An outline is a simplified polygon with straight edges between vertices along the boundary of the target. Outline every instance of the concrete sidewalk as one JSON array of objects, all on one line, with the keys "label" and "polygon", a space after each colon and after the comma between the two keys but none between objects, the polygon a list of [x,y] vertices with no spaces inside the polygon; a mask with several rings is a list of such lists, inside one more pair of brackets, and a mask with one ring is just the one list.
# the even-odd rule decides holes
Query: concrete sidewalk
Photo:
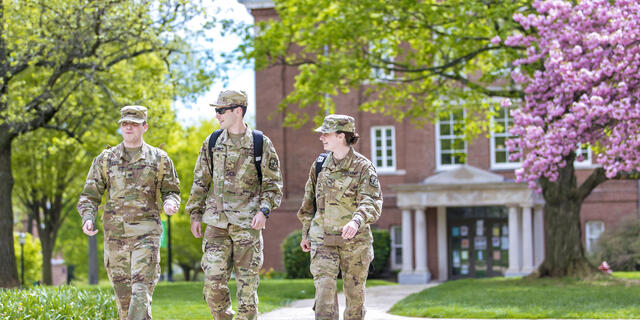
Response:
[{"label": "concrete sidewalk", "polygon": [[[396,302],[413,293],[421,291],[426,288],[436,286],[437,282],[421,285],[405,285],[377,286],[366,289],[365,307],[367,311],[365,319],[370,320],[408,320],[417,318],[392,315],[387,312]],[[314,299],[296,300],[286,307],[275,310],[258,316],[258,320],[314,320],[314,313],[312,309]],[[340,293],[338,297],[340,309],[340,319],[342,319],[345,305],[345,299],[344,294]]]}]

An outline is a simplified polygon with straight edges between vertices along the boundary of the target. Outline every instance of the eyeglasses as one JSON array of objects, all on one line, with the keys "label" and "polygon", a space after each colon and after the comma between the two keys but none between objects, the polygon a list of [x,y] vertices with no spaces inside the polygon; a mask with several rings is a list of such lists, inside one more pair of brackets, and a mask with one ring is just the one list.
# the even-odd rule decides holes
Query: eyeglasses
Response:
[{"label": "eyeglasses", "polygon": [[232,106],[217,108],[215,108],[216,113],[221,115],[225,113],[228,110],[232,110],[239,107],[244,107],[240,105],[230,105]]}]

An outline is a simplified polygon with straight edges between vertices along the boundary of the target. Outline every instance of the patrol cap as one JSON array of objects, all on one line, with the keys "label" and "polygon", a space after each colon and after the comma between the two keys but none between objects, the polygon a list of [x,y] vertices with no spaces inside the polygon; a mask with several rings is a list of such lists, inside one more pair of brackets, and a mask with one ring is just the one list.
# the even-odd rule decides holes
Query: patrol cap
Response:
[{"label": "patrol cap", "polygon": [[247,96],[244,91],[232,90],[224,90],[220,92],[220,93],[216,102],[209,105],[215,107],[220,107],[234,105],[247,106]]},{"label": "patrol cap", "polygon": [[126,122],[144,123],[147,118],[147,108],[143,106],[133,105],[129,106],[124,106],[121,110],[121,118],[118,123]]},{"label": "patrol cap", "polygon": [[340,131],[345,132],[355,132],[355,122],[354,118],[350,116],[344,115],[333,114],[325,117],[322,126],[315,129],[314,131],[318,132],[327,133]]}]

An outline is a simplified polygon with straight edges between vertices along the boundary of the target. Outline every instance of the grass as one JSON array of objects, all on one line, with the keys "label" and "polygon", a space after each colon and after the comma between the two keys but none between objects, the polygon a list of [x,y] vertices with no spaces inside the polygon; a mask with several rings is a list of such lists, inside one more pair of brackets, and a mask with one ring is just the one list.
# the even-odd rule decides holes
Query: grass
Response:
[{"label": "grass", "polygon": [[[161,282],[156,288],[154,293],[152,311],[154,319],[212,319],[202,294],[203,282],[175,282],[171,283]],[[269,280],[262,280],[258,289],[259,301],[258,309],[261,314],[284,306],[295,300],[313,298],[315,291],[312,279],[273,279]],[[236,284],[233,279],[229,283],[234,311],[237,311],[236,290]],[[367,280],[367,286],[385,285],[396,284],[381,280]],[[342,283],[339,279],[338,286],[341,291]]]},{"label": "grass", "polygon": [[640,318],[640,287],[637,280],[620,279],[634,275],[617,273],[611,278],[585,281],[573,279],[528,279],[516,278],[468,279],[448,282],[409,296],[399,302],[390,310],[392,314],[417,317],[448,318],[526,318],[534,319],[547,318]]},{"label": "grass", "polygon": [[[79,285],[78,287],[69,286],[55,287],[40,287],[24,290],[0,290],[0,319],[117,319],[117,310],[112,288],[108,281],[101,281],[98,286]],[[203,298],[203,282],[160,282],[154,292],[152,310],[155,319],[212,319],[207,305]],[[270,279],[261,281],[258,291],[259,299],[259,311],[263,313],[282,307],[295,300],[313,298],[315,290],[312,279]],[[236,284],[233,279],[229,284],[234,310],[237,310],[236,293]],[[368,280],[367,286],[385,285],[396,284],[381,280]],[[338,286],[341,291],[342,283],[339,279]]]},{"label": "grass", "polygon": [[0,290],[0,319],[67,319],[71,320],[78,319],[117,319],[117,312],[115,299],[111,290],[99,288],[85,289],[65,286],[63,287],[39,287],[22,290]]}]

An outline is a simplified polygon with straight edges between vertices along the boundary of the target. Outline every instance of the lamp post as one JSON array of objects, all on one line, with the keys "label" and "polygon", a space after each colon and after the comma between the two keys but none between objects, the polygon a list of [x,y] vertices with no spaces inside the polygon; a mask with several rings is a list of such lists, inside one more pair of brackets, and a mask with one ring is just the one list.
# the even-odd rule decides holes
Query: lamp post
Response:
[{"label": "lamp post", "polygon": [[26,239],[26,234],[23,232],[22,231],[19,235],[19,243],[21,247],[21,284],[24,288],[24,246]]}]

